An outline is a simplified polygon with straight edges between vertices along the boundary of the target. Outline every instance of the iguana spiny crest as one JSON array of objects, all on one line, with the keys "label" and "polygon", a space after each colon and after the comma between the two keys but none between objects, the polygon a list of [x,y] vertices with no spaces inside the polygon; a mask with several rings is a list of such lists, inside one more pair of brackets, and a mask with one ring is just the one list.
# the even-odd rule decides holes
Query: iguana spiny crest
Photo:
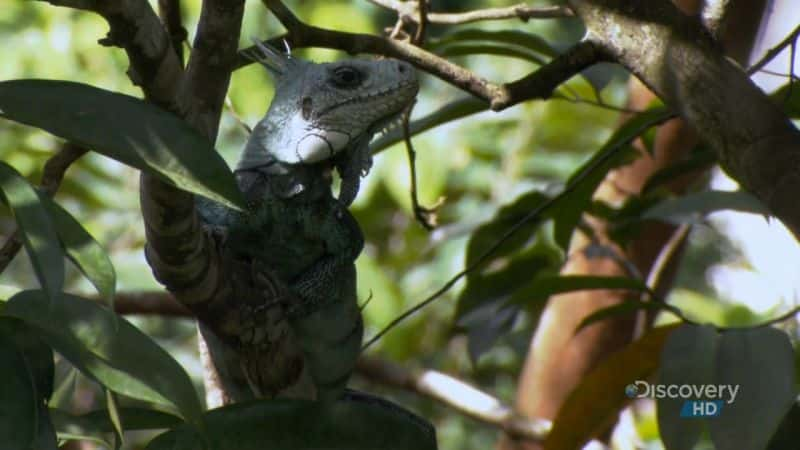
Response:
[{"label": "iguana spiny crest", "polygon": [[357,194],[361,177],[369,171],[372,161],[368,145],[374,134],[387,125],[412,103],[419,87],[414,70],[408,63],[396,60],[352,60],[319,64],[283,55],[255,41],[261,53],[255,58],[276,77],[275,96],[265,116],[255,127],[236,170],[256,169],[277,163],[293,165],[329,161],[335,164],[342,179],[339,201],[346,205],[350,204]]}]

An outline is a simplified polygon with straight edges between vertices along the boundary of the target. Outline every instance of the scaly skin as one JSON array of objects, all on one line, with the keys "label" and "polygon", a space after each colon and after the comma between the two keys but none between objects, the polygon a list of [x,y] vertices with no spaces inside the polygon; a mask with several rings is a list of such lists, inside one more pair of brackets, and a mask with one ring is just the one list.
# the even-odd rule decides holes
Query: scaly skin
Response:
[{"label": "scaly skin", "polygon": [[[409,64],[391,60],[370,61],[352,60],[329,64],[316,64],[282,56],[264,47],[261,62],[278,77],[275,97],[266,115],[254,129],[236,170],[238,183],[248,202],[248,211],[240,213],[203,199],[198,199],[198,211],[217,242],[231,280],[229,302],[198,313],[209,349],[229,402],[256,397],[283,395],[306,372],[310,377],[318,399],[333,400],[342,394],[360,351],[363,325],[356,295],[356,272],[354,263],[364,244],[360,227],[347,209],[358,191],[359,180],[372,165],[368,145],[373,133],[411,104],[419,86]],[[331,169],[338,169],[342,182],[338,200],[331,192]],[[299,352],[288,343],[296,342]]]}]

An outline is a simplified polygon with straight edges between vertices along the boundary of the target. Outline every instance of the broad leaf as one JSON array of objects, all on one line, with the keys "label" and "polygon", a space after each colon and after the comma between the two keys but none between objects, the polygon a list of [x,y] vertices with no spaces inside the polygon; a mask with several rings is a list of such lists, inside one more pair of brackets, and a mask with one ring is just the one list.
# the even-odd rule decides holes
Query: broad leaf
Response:
[{"label": "broad leaf", "polygon": [[553,295],[569,292],[584,290],[613,289],[637,291],[640,292],[649,292],[649,288],[642,281],[627,277],[596,276],[582,275],[559,275],[555,276],[543,276],[533,279],[525,289],[535,297],[527,296],[516,298],[512,298],[512,302],[542,301]]},{"label": "broad leaf", "polygon": [[733,402],[724,404],[720,416],[709,419],[711,438],[717,448],[723,449],[732,448],[739,450],[759,450],[765,448],[781,421],[796,399],[794,353],[788,337],[785,332],[769,327],[726,331],[721,335],[715,361],[715,385],[739,385],[738,394]]},{"label": "broad leaf", "polygon": [[662,108],[654,108],[633,116],[620,127],[594,156],[575,171],[568,181],[564,193],[560,195],[552,208],[555,221],[555,235],[557,243],[564,249],[568,248],[571,235],[581,216],[590,204],[595,190],[610,170],[628,162],[635,154],[629,145],[633,140],[651,127],[662,123],[674,114]]},{"label": "broad leaf", "polygon": [[21,319],[39,330],[43,339],[87,376],[94,379],[112,391],[138,399],[176,407],[184,417],[190,420],[197,418],[201,411],[201,405],[189,377],[180,365],[164,350],[130,323],[95,302],[72,295],[63,294],[56,303],[49,305],[40,291],[23,291],[10,299],[3,313]]},{"label": "broad leaf", "polygon": [[428,422],[387,401],[362,394],[352,394],[334,403],[320,403],[303,400],[277,399],[238,404],[209,411],[203,417],[203,437],[194,426],[184,425],[159,436],[147,446],[147,450],[261,450],[266,448],[285,449],[366,450],[431,450],[437,448],[434,429]]},{"label": "broad leaf", "polygon": [[[489,104],[486,102],[473,96],[467,96],[455,100],[443,106],[429,114],[421,118],[412,121],[409,125],[411,135],[414,136],[430,129],[489,109]],[[395,127],[390,130],[373,141],[370,147],[373,153],[379,152],[394,144],[403,140],[403,132],[402,127]]]},{"label": "broad leaf", "polygon": [[623,349],[613,354],[588,374],[569,396],[558,412],[553,428],[545,440],[544,450],[570,450],[579,449],[592,438],[605,431],[616,419],[620,410],[630,398],[626,394],[626,387],[637,380],[644,380],[657,368],[662,347],[666,339],[677,325],[653,328],[641,338]]},{"label": "broad leaf", "polygon": [[0,83],[0,116],[40,128],[150,174],[158,176],[181,188],[236,208],[244,204],[231,171],[211,143],[178,117],[142,100],[79,83],[47,80],[13,80]]},{"label": "broad leaf", "polygon": [[576,328],[575,333],[596,322],[612,318],[633,314],[642,310],[657,311],[663,310],[671,312],[675,314],[677,311],[659,301],[649,300],[651,301],[644,301],[630,298],[618,303],[598,310],[584,318]]},{"label": "broad leaf", "polygon": [[538,35],[516,30],[494,30],[472,29],[465,29],[449,33],[437,39],[430,40],[427,46],[430,50],[435,50],[447,45],[455,43],[463,43],[467,41],[485,42],[497,42],[519,46],[552,58],[559,54],[549,43]]},{"label": "broad leaf", "polygon": [[[112,448],[112,445],[106,442],[106,434],[114,431],[114,425],[110,418],[109,410],[98,410],[77,416],[58,409],[50,409],[50,415],[55,429],[60,439],[71,440],[90,440]],[[126,430],[136,430],[167,429],[182,423],[181,419],[173,415],[161,411],[138,408],[124,408],[118,408],[118,415]]]},{"label": "broad leaf", "polygon": [[676,224],[696,222],[709,213],[721,210],[733,210],[764,215],[769,215],[769,211],[763,203],[750,193],[743,191],[715,191],[711,190],[689,194],[662,202],[645,211],[641,218],[660,220]]},{"label": "broad leaf", "polygon": [[47,400],[52,393],[54,368],[52,350],[41,341],[32,330],[21,321],[7,317],[0,317],[0,394],[0,438],[3,448],[24,449],[32,448],[43,449],[55,449],[55,436],[49,424],[45,406]]},{"label": "broad leaf", "polygon": [[116,276],[113,265],[108,255],[100,244],[62,207],[47,197],[40,195],[40,199],[50,215],[52,222],[56,226],[56,231],[67,256],[72,262],[95,287],[100,295],[108,301],[112,302],[115,290]]},{"label": "broad leaf", "polygon": [[[519,251],[532,241],[544,217],[539,217],[535,220],[530,220],[526,223],[521,225],[512,236],[501,245],[496,247],[498,241],[520,223],[529,213],[543,207],[548,200],[547,196],[537,191],[531,191],[519,197],[512,203],[502,207],[491,220],[477,228],[470,238],[467,248],[466,265],[470,267],[491,249],[494,250],[485,263],[489,262]],[[476,271],[467,276],[472,278],[480,272]]]},{"label": "broad leaf", "polygon": [[30,258],[33,268],[42,287],[51,299],[55,299],[60,293],[63,287],[64,279],[64,260],[57,234],[46,210],[40,201],[36,190],[12,167],[0,161],[0,195],[10,208],[18,227],[23,244]]},{"label": "broad leaf", "polygon": [[[719,336],[714,328],[706,326],[682,325],[669,336],[662,352],[658,378],[658,383],[662,385],[707,385],[714,384],[714,358],[717,348]],[[703,428],[703,420],[682,417],[682,411],[687,399],[666,397],[657,399],[657,413],[660,436],[667,450],[692,450],[699,439]]]}]

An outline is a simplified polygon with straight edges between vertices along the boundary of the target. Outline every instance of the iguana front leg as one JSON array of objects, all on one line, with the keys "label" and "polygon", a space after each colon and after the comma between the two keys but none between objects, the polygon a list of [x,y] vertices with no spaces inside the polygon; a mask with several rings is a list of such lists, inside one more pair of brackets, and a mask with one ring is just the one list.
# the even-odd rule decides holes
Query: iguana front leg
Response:
[{"label": "iguana front leg", "polygon": [[334,207],[321,228],[328,253],[313,264],[311,268],[301,274],[291,285],[302,304],[289,309],[292,326],[304,352],[311,376],[317,389],[317,398],[321,400],[333,400],[340,396],[345,387],[359,354],[363,335],[363,324],[356,294],[356,272],[354,262],[363,247],[363,235],[356,221],[342,204],[334,200]]}]

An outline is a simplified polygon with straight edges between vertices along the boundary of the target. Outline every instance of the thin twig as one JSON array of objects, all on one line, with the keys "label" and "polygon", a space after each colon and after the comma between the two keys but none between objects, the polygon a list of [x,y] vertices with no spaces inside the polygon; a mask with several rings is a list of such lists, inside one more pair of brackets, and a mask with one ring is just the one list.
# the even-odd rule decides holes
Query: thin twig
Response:
[{"label": "thin twig", "polygon": [[[42,192],[51,197],[55,194],[63,180],[64,175],[69,166],[88,151],[86,149],[70,142],[67,142],[62,145],[61,149],[46,162],[43,168],[40,184]],[[22,247],[22,241],[19,235],[18,229],[14,229],[0,249],[0,274],[4,271]]]},{"label": "thin twig", "polygon": [[798,25],[792,32],[785,37],[782,41],[765,53],[765,55],[749,68],[746,72],[749,76],[760,70],[783,51],[786,47],[793,44],[797,40],[800,35],[800,25]]},{"label": "thin twig", "polygon": [[436,227],[437,218],[436,211],[441,202],[431,208],[422,207],[419,203],[417,185],[416,162],[416,153],[412,143],[410,127],[409,125],[412,106],[404,113],[402,118],[403,136],[407,152],[410,174],[410,192],[412,207],[416,220],[426,229],[430,231]]},{"label": "thin twig", "polygon": [[417,0],[418,10],[417,28],[414,37],[411,42],[416,45],[420,45],[424,43],[428,22],[428,0]]},{"label": "thin twig", "polygon": [[572,182],[565,186],[562,192],[544,202],[528,213],[505,232],[486,250],[468,266],[451,278],[438,290],[394,319],[380,331],[363,345],[362,350],[365,350],[402,321],[411,316],[445,294],[463,277],[479,268],[506,242],[528,223],[538,219],[555,204],[576,189],[581,182],[615,155],[632,140],[651,127],[659,124],[674,117],[674,114],[667,114],[641,125],[637,132],[633,133],[631,139],[619,142],[615,148],[596,160],[573,178]]},{"label": "thin twig", "polygon": [[[521,3],[510,7],[489,8],[457,13],[439,13],[429,12],[426,16],[427,21],[432,24],[455,25],[480,21],[495,20],[518,19],[524,22],[533,19],[567,18],[575,16],[573,12],[568,6],[555,5],[557,6],[533,7]],[[406,2],[379,0],[370,0],[372,3],[394,11],[406,20],[417,20],[419,7],[413,2]]]},{"label": "thin twig", "polygon": [[537,442],[543,440],[552,427],[550,420],[527,418],[516,414],[510,406],[505,405],[495,397],[456,378],[434,370],[411,371],[396,363],[371,357],[362,356],[357,363],[356,372],[371,381],[407,390],[435,400],[478,421],[496,426],[513,436]]}]

